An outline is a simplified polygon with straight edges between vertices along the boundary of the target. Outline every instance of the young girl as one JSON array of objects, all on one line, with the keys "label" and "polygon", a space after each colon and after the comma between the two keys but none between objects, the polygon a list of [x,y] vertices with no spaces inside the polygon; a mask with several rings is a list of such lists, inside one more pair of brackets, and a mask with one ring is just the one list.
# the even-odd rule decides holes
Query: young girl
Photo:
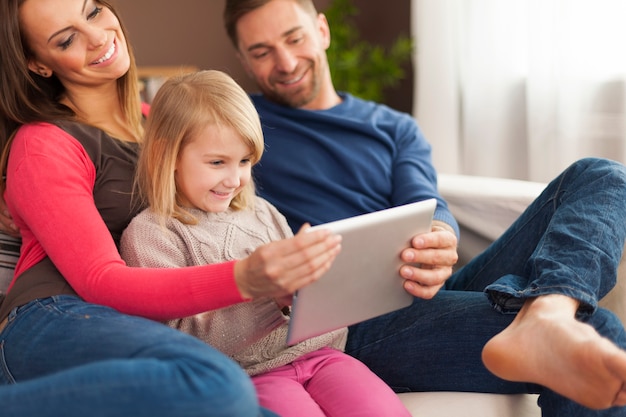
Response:
[{"label": "young girl", "polygon": [[[178,267],[230,261],[244,257],[261,244],[291,236],[291,231],[283,216],[268,202],[256,196],[251,175],[252,166],[260,160],[264,145],[260,121],[249,97],[230,77],[219,71],[203,71],[171,79],[162,86],[154,99],[138,166],[138,184],[149,208],[135,217],[123,234],[121,249],[123,258],[131,265],[147,267]],[[225,308],[169,322],[173,326],[201,338],[236,360],[252,376],[262,405],[284,417],[323,416],[409,416],[408,412],[393,391],[360,362],[343,353],[347,328],[309,339],[294,346],[286,346],[288,310],[280,300],[264,297]]]}]

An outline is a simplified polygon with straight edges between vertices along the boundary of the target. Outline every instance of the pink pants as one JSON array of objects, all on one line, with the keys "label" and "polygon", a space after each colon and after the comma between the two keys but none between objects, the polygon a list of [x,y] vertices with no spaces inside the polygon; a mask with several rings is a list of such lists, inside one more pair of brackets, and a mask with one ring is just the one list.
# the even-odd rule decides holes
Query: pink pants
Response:
[{"label": "pink pants", "polygon": [[283,417],[386,417],[410,417],[410,414],[393,391],[361,362],[342,352],[327,347],[305,355],[291,363],[268,372],[252,377],[261,405]]}]

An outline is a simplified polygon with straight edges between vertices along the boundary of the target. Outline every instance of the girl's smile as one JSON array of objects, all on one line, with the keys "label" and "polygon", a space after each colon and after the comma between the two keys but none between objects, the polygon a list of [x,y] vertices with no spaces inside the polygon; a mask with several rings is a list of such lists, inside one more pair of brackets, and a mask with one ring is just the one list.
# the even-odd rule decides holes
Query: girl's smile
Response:
[{"label": "girl's smile", "polygon": [[244,142],[236,130],[229,126],[223,125],[209,124],[195,137],[181,148],[177,161],[175,175],[178,197],[181,202],[186,206],[199,209],[208,212],[221,212],[228,209],[232,201],[251,180],[251,150]]}]

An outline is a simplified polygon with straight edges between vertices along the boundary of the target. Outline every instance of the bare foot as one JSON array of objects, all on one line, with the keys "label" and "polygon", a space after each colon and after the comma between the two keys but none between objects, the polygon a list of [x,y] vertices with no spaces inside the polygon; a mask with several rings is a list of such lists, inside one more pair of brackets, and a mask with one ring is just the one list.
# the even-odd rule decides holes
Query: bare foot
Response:
[{"label": "bare foot", "polygon": [[490,371],[501,378],[512,381],[536,383],[546,387],[588,408],[597,409],[626,405],[626,353],[607,339],[600,336],[593,327],[576,320],[574,316],[578,303],[571,298],[559,295],[548,295],[529,300],[508,328],[491,339],[485,346],[482,353],[483,362]]}]

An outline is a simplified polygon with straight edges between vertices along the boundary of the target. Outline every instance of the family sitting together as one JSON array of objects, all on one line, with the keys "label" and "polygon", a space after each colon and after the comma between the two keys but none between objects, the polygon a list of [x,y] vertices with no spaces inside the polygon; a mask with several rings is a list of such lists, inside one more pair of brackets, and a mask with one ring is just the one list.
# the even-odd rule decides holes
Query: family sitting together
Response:
[{"label": "family sitting together", "polygon": [[[248,94],[224,72],[209,70],[172,77],[159,89],[150,107],[140,101],[135,60],[121,20],[111,3],[95,0],[6,0],[0,4],[0,136],[3,148],[3,200],[10,214],[1,217],[1,231],[22,238],[14,279],[0,307],[0,411],[6,417],[79,416],[298,416],[411,416],[395,393],[423,391],[458,391],[496,393],[538,393],[543,416],[626,416],[626,333],[620,319],[597,304],[614,286],[626,236],[626,167],[616,162],[593,157],[577,161],[560,174],[497,241],[462,268],[455,270],[459,228],[438,190],[429,144],[412,116],[340,91],[333,87],[326,54],[332,36],[327,21],[310,0],[226,0],[223,23],[241,62],[261,93]],[[324,230],[307,231],[310,226],[431,198],[438,200],[431,231],[414,237],[400,255],[404,264],[397,275],[414,299],[409,307],[288,346],[286,337],[292,293],[323,276],[341,249],[341,237]]]}]

